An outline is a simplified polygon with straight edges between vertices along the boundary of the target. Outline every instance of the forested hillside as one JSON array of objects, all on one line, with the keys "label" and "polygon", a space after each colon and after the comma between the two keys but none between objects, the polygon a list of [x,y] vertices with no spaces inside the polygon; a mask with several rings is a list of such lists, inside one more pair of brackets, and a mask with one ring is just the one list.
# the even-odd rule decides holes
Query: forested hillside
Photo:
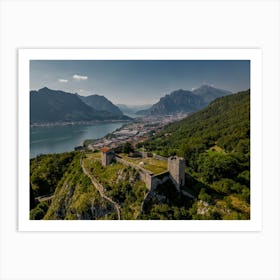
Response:
[{"label": "forested hillside", "polygon": [[[168,157],[175,154],[184,157],[186,161],[186,183],[181,192],[177,192],[173,182],[169,180],[148,192],[144,182],[140,180],[139,172],[131,167],[115,162],[105,167],[101,164],[101,152],[88,151],[39,156],[30,160],[30,219],[179,219],[250,219],[250,90],[216,99],[204,109],[180,121],[168,125],[145,142],[138,144],[138,148],[142,147],[157,154]],[[129,154],[130,151],[122,151]]]},{"label": "forested hillside", "polygon": [[195,191],[199,199],[194,203],[193,207],[190,211],[194,219],[221,219],[248,219],[250,210],[250,99],[250,90],[219,98],[209,104],[207,108],[188,117],[178,122],[168,125],[159,133],[153,136],[147,141],[138,146],[144,145],[146,149],[165,156],[176,154],[185,158],[187,167],[187,186]]},{"label": "forested hillside", "polygon": [[46,155],[42,155],[30,160],[30,211],[31,209],[30,215],[31,219],[42,219],[44,216],[49,206],[46,202],[39,202],[38,198],[43,197],[51,196],[53,195],[60,180],[63,176],[75,156],[75,152],[70,152],[72,153],[67,153]]},{"label": "forested hillside", "polygon": [[[119,120],[129,120],[130,118],[122,114],[120,110],[104,97],[95,97],[83,98],[78,95],[58,90],[52,90],[46,87],[35,91],[30,91],[30,124],[39,123],[68,122],[89,121]],[[94,109],[92,98],[95,100],[97,109]],[[86,99],[89,105],[84,102]],[[105,102],[107,106],[103,106]],[[109,110],[107,112],[104,108]]]},{"label": "forested hillside", "polygon": [[[31,182],[30,195],[31,201],[30,210],[30,219],[75,219],[79,220],[112,219],[118,219],[117,213],[112,201],[121,207],[120,219],[135,219],[140,218],[141,204],[147,191],[144,183],[139,180],[136,170],[121,164],[116,163],[105,168],[100,164],[100,153],[94,153],[84,154],[80,152],[49,155],[43,155],[31,160]],[[91,181],[86,172],[94,176],[102,186],[104,195],[101,194]],[[44,201],[45,197],[51,197],[48,201]],[[37,200],[39,198],[44,200],[41,202]]]},{"label": "forested hillside", "polygon": [[103,96],[98,95],[94,94],[94,95],[87,96],[83,96],[77,95],[83,102],[94,109],[98,111],[103,111],[110,112],[111,115],[120,116],[124,115],[123,114],[121,110],[115,105],[113,103]]}]

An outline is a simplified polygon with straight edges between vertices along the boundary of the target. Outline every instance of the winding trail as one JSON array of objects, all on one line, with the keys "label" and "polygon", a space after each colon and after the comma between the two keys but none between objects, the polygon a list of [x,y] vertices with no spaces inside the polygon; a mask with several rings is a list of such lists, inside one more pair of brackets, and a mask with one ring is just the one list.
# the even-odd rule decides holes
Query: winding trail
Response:
[{"label": "winding trail", "polygon": [[42,196],[40,196],[35,198],[36,201],[36,198],[39,202],[43,202],[52,200],[54,196],[54,193],[51,194]]},{"label": "winding trail", "polygon": [[143,210],[145,202],[151,191],[148,191],[145,195],[141,204],[140,212],[139,215],[141,215],[144,211]]},{"label": "winding trail", "polygon": [[106,195],[103,187],[88,171],[85,167],[84,164],[83,157],[81,157],[80,162],[82,169],[85,175],[89,177],[91,181],[94,186],[98,191],[99,192],[101,197],[102,197],[114,205],[115,208],[118,216],[118,220],[121,220],[120,210],[120,206],[114,201],[109,197]]}]

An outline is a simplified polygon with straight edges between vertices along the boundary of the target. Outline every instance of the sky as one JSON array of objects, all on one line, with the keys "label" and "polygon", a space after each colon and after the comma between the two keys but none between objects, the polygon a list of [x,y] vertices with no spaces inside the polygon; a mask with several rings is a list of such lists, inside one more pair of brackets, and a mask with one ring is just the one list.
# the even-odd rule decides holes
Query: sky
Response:
[{"label": "sky", "polygon": [[250,60],[32,60],[30,63],[30,90],[37,90],[44,87],[56,90],[61,90],[86,96],[94,94],[103,95],[115,104],[139,105],[144,104],[152,104],[156,102],[165,95],[175,90],[180,89],[191,90],[204,84],[211,85],[217,88],[238,92],[250,88]]}]

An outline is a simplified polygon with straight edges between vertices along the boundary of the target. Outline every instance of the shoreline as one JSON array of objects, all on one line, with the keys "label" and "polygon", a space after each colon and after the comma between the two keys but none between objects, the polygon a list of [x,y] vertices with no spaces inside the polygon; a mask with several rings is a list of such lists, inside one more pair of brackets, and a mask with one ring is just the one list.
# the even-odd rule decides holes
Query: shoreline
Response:
[{"label": "shoreline", "polygon": [[41,123],[34,123],[30,124],[30,128],[37,127],[49,127],[62,126],[81,125],[89,125],[98,124],[117,123],[122,122],[129,123],[134,121],[134,119],[127,120],[123,120],[119,119],[121,120],[114,120],[94,121],[85,121],[67,122],[59,122]]},{"label": "shoreline", "polygon": [[[102,123],[106,124],[111,123],[124,123],[121,127],[116,129],[109,133],[108,133],[102,137],[98,138],[90,139],[84,139],[80,144],[80,145],[73,146],[70,150],[60,152],[48,153],[42,153],[32,157],[29,157],[29,160],[35,159],[38,156],[43,155],[47,155],[60,154],[70,152],[68,153],[75,152],[79,151],[74,149],[80,146],[84,146],[85,141],[99,141],[103,139],[106,139],[107,136],[125,127],[131,123],[133,122],[133,120],[119,121],[115,120],[117,121],[106,121],[98,122],[98,123]],[[41,125],[37,125],[34,127],[50,127],[61,126],[80,125],[85,125],[96,124],[97,122],[93,122],[91,121],[89,122],[74,122],[63,124],[55,125],[55,123],[51,123],[50,125],[44,125],[46,124]],[[29,127],[32,128],[32,126]]]},{"label": "shoreline", "polygon": [[[52,127],[59,126],[57,127],[76,125],[86,125],[118,123],[122,123],[123,124],[119,127],[101,137],[95,138],[87,138],[83,139],[79,145],[75,145],[68,150],[68,152],[72,152],[76,150],[74,149],[80,147],[85,147],[91,150],[98,149],[104,146],[117,146],[123,144],[128,141],[134,143],[140,142],[146,139],[150,132],[155,133],[163,127],[168,124],[179,120],[185,117],[181,115],[177,115],[173,116],[166,116],[164,119],[158,116],[142,118],[138,118],[130,120],[120,121],[122,120],[104,121],[94,121],[72,122],[48,123],[41,124],[37,124],[32,127]],[[37,157],[37,156],[30,157],[30,159]],[[118,134],[115,132],[121,132]],[[62,153],[66,151],[61,152],[56,153]]]}]

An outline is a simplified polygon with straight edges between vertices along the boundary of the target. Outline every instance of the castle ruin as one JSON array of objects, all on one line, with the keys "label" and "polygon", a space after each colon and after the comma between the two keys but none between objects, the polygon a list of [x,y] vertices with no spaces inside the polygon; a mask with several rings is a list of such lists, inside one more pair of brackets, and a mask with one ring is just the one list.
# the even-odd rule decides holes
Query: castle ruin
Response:
[{"label": "castle ruin", "polygon": [[172,156],[168,158],[168,170],[170,174],[170,176],[176,187],[179,192],[180,190],[180,188],[185,185],[185,162],[184,158],[175,156]]},{"label": "castle ruin", "polygon": [[168,162],[168,170],[160,174],[155,175],[152,173],[146,170],[141,166],[138,166],[133,163],[127,161],[123,159],[115,154],[114,150],[104,146],[101,150],[101,162],[103,166],[107,166],[112,163],[113,160],[132,167],[138,170],[140,175],[141,180],[145,182],[147,188],[150,190],[154,188],[159,184],[164,182],[169,178],[172,180],[178,191],[185,185],[185,161],[183,157],[172,156],[168,158],[161,157],[150,153],[141,153],[142,157],[154,157],[159,160],[163,160]]},{"label": "castle ruin", "polygon": [[113,160],[115,156],[115,155],[114,151],[107,147],[103,147],[101,150],[101,162],[103,166],[108,166]]}]

